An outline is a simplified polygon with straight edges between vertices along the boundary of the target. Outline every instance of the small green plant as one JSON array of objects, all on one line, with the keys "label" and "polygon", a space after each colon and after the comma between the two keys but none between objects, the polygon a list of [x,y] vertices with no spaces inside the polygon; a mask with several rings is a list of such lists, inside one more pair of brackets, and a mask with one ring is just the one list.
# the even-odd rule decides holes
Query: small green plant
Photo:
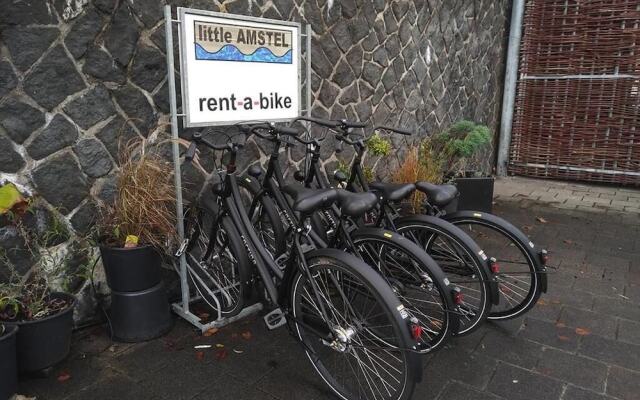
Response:
[{"label": "small green plant", "polygon": [[376,156],[385,157],[391,154],[392,149],[392,145],[390,140],[381,136],[378,132],[375,132],[370,138],[367,142],[366,146],[372,155]]}]

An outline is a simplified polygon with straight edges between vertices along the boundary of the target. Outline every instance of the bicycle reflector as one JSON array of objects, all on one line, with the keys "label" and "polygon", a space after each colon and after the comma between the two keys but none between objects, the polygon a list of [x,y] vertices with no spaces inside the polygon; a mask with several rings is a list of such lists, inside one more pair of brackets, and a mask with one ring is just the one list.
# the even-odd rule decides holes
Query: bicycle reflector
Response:
[{"label": "bicycle reflector", "polygon": [[420,324],[419,320],[415,317],[412,317],[411,320],[410,328],[413,339],[417,341],[421,338],[423,332],[423,328]]},{"label": "bicycle reflector", "polygon": [[543,264],[543,265],[547,265],[549,258],[547,250],[544,249],[540,251],[540,258]]},{"label": "bicycle reflector", "polygon": [[494,274],[498,274],[500,272],[500,268],[499,265],[494,257],[491,257],[489,263],[491,272]]},{"label": "bicycle reflector", "polygon": [[423,330],[422,326],[418,324],[412,324],[411,329],[412,336],[414,340],[418,340],[421,338]]},{"label": "bicycle reflector", "polygon": [[453,296],[454,304],[459,305],[463,303],[463,294],[460,288],[459,287],[455,287],[453,290]]}]

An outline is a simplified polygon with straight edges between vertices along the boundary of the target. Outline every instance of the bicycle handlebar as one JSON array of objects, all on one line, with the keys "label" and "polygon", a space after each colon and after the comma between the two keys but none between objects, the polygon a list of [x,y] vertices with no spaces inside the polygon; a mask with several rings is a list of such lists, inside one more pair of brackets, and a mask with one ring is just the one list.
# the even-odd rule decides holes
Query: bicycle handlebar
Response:
[{"label": "bicycle handlebar", "polygon": [[381,125],[379,126],[375,126],[373,130],[375,131],[380,130],[384,130],[396,133],[407,136],[411,136],[413,133],[410,131],[399,128]]}]

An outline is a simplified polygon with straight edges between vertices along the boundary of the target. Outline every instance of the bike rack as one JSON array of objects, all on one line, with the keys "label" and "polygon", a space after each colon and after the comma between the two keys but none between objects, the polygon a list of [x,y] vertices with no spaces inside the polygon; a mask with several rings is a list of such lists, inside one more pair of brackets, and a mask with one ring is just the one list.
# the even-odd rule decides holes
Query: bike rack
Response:
[{"label": "bike rack", "polygon": [[[167,64],[167,74],[170,105],[172,149],[176,195],[177,230],[180,243],[184,243],[184,224],[180,156],[178,141],[179,137],[178,130],[178,118],[186,115],[177,113],[176,88],[174,76],[175,67],[174,63],[173,30],[173,25],[182,23],[178,14],[176,19],[172,18],[172,8],[167,4],[164,8]],[[178,257],[177,270],[180,276],[181,296],[181,301],[172,304],[172,308],[175,313],[189,322],[203,333],[212,328],[219,328],[263,310],[263,304],[257,303],[246,307],[238,314],[232,317],[223,317],[220,308],[217,298],[213,296],[217,306],[217,319],[207,323],[202,323],[201,318],[190,311],[190,304],[194,301],[200,300],[200,296],[190,296],[188,267],[184,252]],[[301,67],[305,66],[305,81],[301,84],[305,98],[302,113],[311,116],[311,26],[307,23],[304,27],[304,32],[300,32],[298,43],[304,44],[303,61],[299,66],[299,76],[301,76]],[[179,28],[178,31],[178,44],[182,40]],[[209,293],[216,293],[218,290],[213,290]],[[252,17],[247,19],[260,20]]]}]

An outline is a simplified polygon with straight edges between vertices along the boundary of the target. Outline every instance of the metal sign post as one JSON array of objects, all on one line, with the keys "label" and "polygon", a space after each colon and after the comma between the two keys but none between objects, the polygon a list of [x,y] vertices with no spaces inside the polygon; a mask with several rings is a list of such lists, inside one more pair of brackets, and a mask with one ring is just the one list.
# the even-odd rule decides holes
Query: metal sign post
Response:
[{"label": "metal sign post", "polygon": [[[171,6],[164,6],[167,67],[171,120],[172,147],[176,196],[177,229],[180,242],[185,240],[178,124],[178,117],[182,117],[183,127],[199,126],[230,125],[239,120],[280,121],[293,119],[303,110],[309,116],[311,108],[311,30],[308,24],[303,34],[298,23],[182,8],[177,9],[177,19],[172,19]],[[181,301],[172,305],[173,311],[204,332],[211,328],[217,328],[261,310],[263,305],[258,303],[243,309],[237,316],[223,317],[218,303],[217,319],[204,325],[199,317],[190,311],[190,303],[200,297],[190,295],[188,266],[184,252],[179,256],[179,271],[181,290]],[[173,38],[173,24],[178,24],[178,39],[180,51],[180,67],[183,113],[179,115],[177,110]],[[304,36],[306,73],[304,97],[299,83],[302,62],[300,56]],[[255,84],[255,70],[263,70],[277,75],[278,79],[269,76],[263,77],[264,83]],[[187,79],[188,72],[201,80],[198,85],[189,85]],[[209,90],[205,98],[202,93],[203,88]],[[269,87],[276,87],[282,92],[275,92]],[[193,42],[187,39],[186,33],[193,37]],[[196,65],[192,60],[203,61]],[[242,80],[242,85],[232,82]],[[297,76],[291,76],[292,70]]]}]

